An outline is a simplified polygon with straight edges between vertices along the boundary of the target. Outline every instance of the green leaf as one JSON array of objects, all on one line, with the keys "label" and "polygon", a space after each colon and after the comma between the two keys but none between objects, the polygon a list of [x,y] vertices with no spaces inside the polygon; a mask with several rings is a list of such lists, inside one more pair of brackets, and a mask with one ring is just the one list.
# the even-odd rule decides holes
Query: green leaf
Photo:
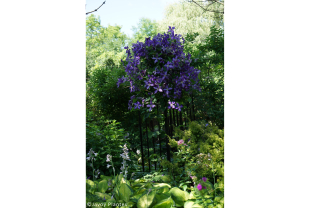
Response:
[{"label": "green leaf", "polygon": [[111,199],[111,196],[105,193],[95,192],[95,196],[96,195],[101,198],[104,199],[105,198],[107,200]]},{"label": "green leaf", "polygon": [[150,206],[153,202],[155,198],[156,192],[157,191],[153,190],[148,194],[144,194],[143,197],[142,195],[138,201],[137,206],[139,208],[146,208],[150,207]]},{"label": "green leaf", "polygon": [[170,194],[168,193],[159,193],[157,192],[155,196],[155,200],[158,202],[159,202],[170,197]]},{"label": "green leaf", "polygon": [[132,194],[133,193],[131,189],[128,185],[128,184],[123,183],[120,185],[119,192],[120,199],[126,201],[124,202],[128,202],[130,198],[130,197]]},{"label": "green leaf", "polygon": [[154,205],[153,208],[170,208],[174,201],[173,201],[171,197],[168,198],[163,200]]},{"label": "green leaf", "polygon": [[90,193],[93,193],[94,194],[96,187],[94,182],[88,179],[86,181],[86,191]]},{"label": "green leaf", "polygon": [[108,184],[107,180],[103,180],[99,182],[98,185],[98,191],[102,193],[105,193],[108,188]]},{"label": "green leaf", "polygon": [[169,191],[171,187],[169,184],[165,183],[162,183],[158,184],[154,184],[153,187],[156,191],[157,189],[157,193],[165,193],[169,192]]},{"label": "green leaf", "polygon": [[171,177],[166,175],[163,176],[162,175],[160,179],[164,182],[168,182],[168,183],[172,181]]},{"label": "green leaf", "polygon": [[183,206],[185,201],[189,198],[189,194],[188,193],[183,191],[176,187],[175,187],[171,189],[169,193],[170,193],[172,198],[176,203],[177,205],[182,206]]},{"label": "green leaf", "polygon": [[196,203],[193,201],[186,201],[184,204],[184,208],[202,208],[204,207],[198,204],[194,204]]}]

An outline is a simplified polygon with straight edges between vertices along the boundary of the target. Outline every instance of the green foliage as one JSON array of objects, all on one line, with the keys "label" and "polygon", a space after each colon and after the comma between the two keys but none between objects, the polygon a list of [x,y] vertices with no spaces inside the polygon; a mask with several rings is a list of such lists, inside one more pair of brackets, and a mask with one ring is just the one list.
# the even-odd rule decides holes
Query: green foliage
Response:
[{"label": "green foliage", "polygon": [[[99,155],[96,157],[96,161],[94,161],[94,165],[95,169],[99,169],[101,173],[107,174],[111,174],[106,167],[107,163],[105,162],[107,154],[113,155],[113,161],[115,165],[115,168],[119,169],[121,166],[122,158],[119,156],[122,152],[121,146],[123,146],[126,141],[124,129],[120,127],[120,123],[113,120],[105,120],[97,123],[93,122],[87,122],[86,127],[86,148],[87,152],[91,147]],[[87,165],[87,175],[92,177],[92,169],[90,166],[90,162]]]},{"label": "green foliage", "polygon": [[137,43],[137,41],[142,42],[144,42],[146,37],[152,37],[158,34],[158,26],[157,22],[147,18],[141,18],[138,23],[137,27],[133,26],[132,29],[134,33],[129,45],[131,46],[132,43]]},{"label": "green foliage", "polygon": [[[200,33],[194,40],[195,44],[203,42],[203,41],[210,32],[210,28],[213,24],[219,27],[223,26],[223,16],[216,13],[209,12],[205,12],[199,7],[193,3],[188,2],[183,0],[183,2],[179,2],[168,5],[165,9],[165,15],[163,19],[158,22],[158,26],[159,32],[164,32],[168,26],[173,26],[176,28],[175,33],[180,34],[184,36],[188,33]],[[213,5],[209,8],[212,9]]]},{"label": "green foliage", "polygon": [[170,193],[172,198],[176,203],[177,206],[183,206],[185,201],[188,200],[189,196],[189,194],[187,192],[183,191],[176,187],[175,187],[171,189],[169,193]]},{"label": "green foliage", "polygon": [[125,115],[128,111],[128,101],[130,98],[130,93],[126,85],[122,85],[118,89],[117,84],[118,77],[122,77],[125,73],[124,69],[115,67],[116,68],[112,68],[101,67],[97,68],[94,68],[90,74],[90,78],[87,84],[87,108],[94,112],[93,114],[96,115],[97,118],[103,115],[108,118],[120,121],[125,121]]},{"label": "green foliage", "polygon": [[105,27],[101,26],[100,18],[93,15],[88,16],[86,20],[86,68],[87,78],[89,78],[89,75],[94,67],[97,68],[109,66],[108,60],[113,60],[114,64],[120,66],[120,60],[125,57],[125,51],[123,48],[128,38],[125,34],[121,32],[121,26],[111,26]]},{"label": "green foliage", "polygon": [[[173,176],[172,170],[184,178],[191,176],[191,180],[195,182],[194,197],[198,199],[199,204],[203,204],[206,206],[210,203],[215,204],[215,197],[223,197],[224,191],[224,131],[219,129],[217,126],[200,122],[201,123],[194,121],[189,123],[188,130],[182,131],[179,127],[175,129],[175,138],[179,139],[169,139],[169,145],[178,151],[173,154],[173,159],[171,163],[165,160],[161,163],[163,167],[168,169]],[[198,190],[196,186],[200,184],[207,189]],[[180,186],[184,186],[184,190],[187,190],[187,185],[183,185],[186,183],[181,183]],[[176,178],[175,181],[181,181],[180,178]],[[221,204],[220,199],[218,204]],[[203,176],[206,181],[205,182]]]},{"label": "green foliage", "polygon": [[113,202],[117,203],[122,203],[127,204],[127,207],[148,208],[169,208],[172,206],[183,207],[184,203],[188,200],[193,200],[193,192],[189,193],[189,192],[180,190],[179,188],[173,187],[166,183],[150,183],[142,179],[132,180],[128,180],[124,179],[122,175],[116,175],[109,186],[109,188],[104,193],[99,184],[105,183],[106,179],[111,177],[101,175],[99,180],[94,181],[86,180],[86,202],[97,203],[102,203],[107,205],[107,202],[115,201]]},{"label": "green foliage", "polygon": [[195,45],[193,41],[200,34],[196,33],[187,34],[185,38],[185,51],[192,54],[193,65],[201,70],[200,79],[201,92],[195,94],[195,100],[196,116],[200,119],[204,119],[210,121],[215,124],[220,128],[224,128],[224,34],[223,29],[219,28],[213,25],[210,29],[210,33],[203,42]]},{"label": "green foliage", "polygon": [[[138,207],[169,208],[173,207],[196,208],[224,207],[224,131],[220,129],[224,128],[224,45],[223,16],[213,13],[203,13],[201,9],[192,3],[184,2],[169,5],[166,9],[165,17],[162,21],[158,22],[145,18],[140,19],[138,25],[133,28],[134,34],[132,38],[128,39],[119,26],[101,27],[100,18],[93,15],[88,16],[86,22],[86,69],[87,73],[86,116],[86,152],[91,148],[98,154],[94,163],[95,170],[99,169],[102,174],[99,179],[86,180],[86,203],[93,202],[102,203],[102,206],[93,205],[89,207]],[[123,153],[121,148],[126,142],[130,149],[130,158],[137,160],[129,161],[131,166],[130,173],[135,169],[140,172],[141,166],[141,155],[135,155],[136,150],[140,148],[140,137],[137,112],[128,112],[128,101],[131,96],[128,83],[117,87],[118,78],[126,74],[120,60],[125,58],[125,51],[123,47],[139,41],[144,43],[145,37],[152,37],[158,33],[165,32],[168,26],[176,27],[175,33],[182,34],[185,38],[184,51],[192,55],[191,65],[200,70],[199,80],[202,91],[194,92],[195,116],[198,121],[190,122],[187,129],[174,128],[176,134],[168,140],[173,154],[170,162],[159,156],[159,149],[147,159],[147,149],[144,147],[144,155],[145,167],[148,167],[148,159],[153,163],[160,162],[163,167],[158,172],[144,173],[136,173],[135,180],[126,180],[121,174],[113,177],[112,167],[107,168],[106,157],[108,153],[113,156],[114,169],[119,173],[122,160],[119,154]],[[143,111],[141,115],[143,140],[146,140],[146,130],[144,125],[146,120],[150,121],[159,119],[161,130],[156,125],[154,131],[151,127],[147,127],[149,141],[158,137],[165,138],[163,110],[161,105],[158,113]],[[87,161],[86,175],[93,176],[92,169]],[[207,188],[197,189],[198,183]],[[183,94],[184,100],[189,99],[188,95]],[[177,142],[181,140],[185,141],[183,145]],[[206,176],[207,182],[201,179]],[[116,203],[109,206],[108,202]],[[129,141],[127,133],[131,136]],[[154,150],[150,148],[150,154]],[[209,125],[205,126],[207,120]]]},{"label": "green foliage", "polygon": [[184,142],[190,146],[180,145],[179,144],[178,149],[184,152],[186,148],[189,153],[185,157],[187,162],[186,167],[187,173],[189,170],[192,176],[202,177],[213,178],[213,171],[211,167],[212,166],[211,162],[208,158],[208,153],[212,156],[212,160],[214,164],[214,171],[216,178],[215,178],[217,182],[223,180],[224,174],[224,130],[219,129],[217,126],[207,125],[205,127],[206,123],[199,123],[194,121],[189,124],[188,130],[182,131],[177,128],[175,134],[180,140],[184,140]]}]

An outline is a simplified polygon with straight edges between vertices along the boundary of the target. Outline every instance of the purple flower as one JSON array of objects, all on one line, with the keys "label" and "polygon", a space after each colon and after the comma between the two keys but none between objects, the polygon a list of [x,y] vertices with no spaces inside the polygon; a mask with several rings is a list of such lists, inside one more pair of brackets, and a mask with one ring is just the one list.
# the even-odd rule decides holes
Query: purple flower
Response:
[{"label": "purple flower", "polygon": [[169,104],[168,109],[172,109],[170,108],[174,109],[175,107],[175,102],[171,101],[168,101]]},{"label": "purple flower", "polygon": [[202,185],[200,183],[197,185],[197,188],[200,192],[202,189]]},{"label": "purple flower", "polygon": [[204,187],[203,185],[203,189],[206,189],[205,185]]},{"label": "purple flower", "polygon": [[163,92],[163,89],[162,91],[161,86],[155,87],[157,86],[154,87],[155,91],[154,93],[156,94],[159,90],[159,92]]},{"label": "purple flower", "polygon": [[154,58],[154,57],[151,59],[155,59],[154,63],[158,62],[159,59],[162,59],[160,58]]},{"label": "purple flower", "polygon": [[169,97],[169,90],[173,89],[171,87],[170,89],[167,85],[167,88],[164,89],[166,96]]},{"label": "purple flower", "polygon": [[140,109],[142,105],[141,105],[139,101],[136,101],[138,102],[133,104],[135,105],[134,109]]},{"label": "purple flower", "polygon": [[151,88],[149,87],[154,85],[149,81],[146,81],[145,79],[144,83],[145,81],[145,86],[147,89]]},{"label": "purple flower", "polygon": [[86,179],[90,179],[90,175],[89,177]]},{"label": "purple flower", "polygon": [[[191,55],[189,54],[185,55],[183,46],[184,40],[181,35],[174,34],[175,27],[169,26],[168,33],[161,34],[159,33],[152,38],[150,37],[145,38],[144,42],[137,41],[137,43],[133,44],[131,49],[127,46],[125,47],[127,56],[126,59],[127,64],[125,67],[125,71],[127,74],[126,78],[124,77],[118,80],[117,85],[118,87],[121,83],[130,82],[130,92],[138,92],[143,97],[147,98],[147,93],[165,92],[163,96],[172,97],[175,99],[181,99],[183,91],[189,91],[192,89],[200,90],[198,75],[199,75],[200,71],[192,66],[190,66],[191,62]],[[132,100],[128,102],[130,110],[132,107],[139,108],[141,107],[138,103],[133,107]],[[181,111],[182,106],[175,103],[172,108]],[[172,60],[167,58],[171,56],[172,54],[173,56]],[[151,111],[152,107],[153,106],[149,106]]]},{"label": "purple flower", "polygon": [[202,179],[205,183],[207,179],[208,178],[204,177]]},{"label": "purple flower", "polygon": [[150,104],[146,106],[149,107],[149,111],[151,111],[153,107],[154,109],[155,106],[152,102],[152,100],[150,100]]},{"label": "purple flower", "polygon": [[180,105],[178,104],[180,103],[176,103],[176,109],[179,111],[181,111],[181,108],[184,106]]},{"label": "purple flower", "polygon": [[207,127],[209,125],[207,124],[204,126]]}]

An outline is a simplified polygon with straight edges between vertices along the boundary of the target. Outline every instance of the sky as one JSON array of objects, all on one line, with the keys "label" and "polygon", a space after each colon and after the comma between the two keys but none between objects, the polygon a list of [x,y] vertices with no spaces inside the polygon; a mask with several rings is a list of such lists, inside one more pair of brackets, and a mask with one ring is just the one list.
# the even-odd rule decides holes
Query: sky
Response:
[{"label": "sky", "polygon": [[[122,26],[122,30],[121,31],[130,36],[134,35],[133,34],[132,27],[138,25],[139,19],[143,17],[158,21],[164,17],[164,10],[165,6],[171,3],[177,2],[179,0],[106,0],[106,2],[97,12],[91,13],[97,16],[100,16],[101,24],[102,26],[106,27],[109,25],[114,25],[116,24]],[[97,8],[102,4],[104,0],[86,0],[86,12],[92,11]]]}]

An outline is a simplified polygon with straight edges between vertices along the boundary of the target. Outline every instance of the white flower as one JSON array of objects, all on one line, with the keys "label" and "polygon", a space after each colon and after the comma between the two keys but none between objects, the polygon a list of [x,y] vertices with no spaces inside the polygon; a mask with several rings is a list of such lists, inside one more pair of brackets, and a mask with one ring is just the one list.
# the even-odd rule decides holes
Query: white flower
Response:
[{"label": "white flower", "polygon": [[108,164],[107,167],[108,168],[112,166],[113,165]]},{"label": "white flower", "polygon": [[96,157],[98,153],[94,153],[95,155]]},{"label": "white flower", "polygon": [[90,160],[90,157],[85,158],[88,160]]},{"label": "white flower", "polygon": [[112,156],[108,154],[107,157],[107,158],[106,162],[110,162],[112,158]]},{"label": "white flower", "polygon": [[141,153],[140,150],[137,150],[137,154],[139,155]]}]

